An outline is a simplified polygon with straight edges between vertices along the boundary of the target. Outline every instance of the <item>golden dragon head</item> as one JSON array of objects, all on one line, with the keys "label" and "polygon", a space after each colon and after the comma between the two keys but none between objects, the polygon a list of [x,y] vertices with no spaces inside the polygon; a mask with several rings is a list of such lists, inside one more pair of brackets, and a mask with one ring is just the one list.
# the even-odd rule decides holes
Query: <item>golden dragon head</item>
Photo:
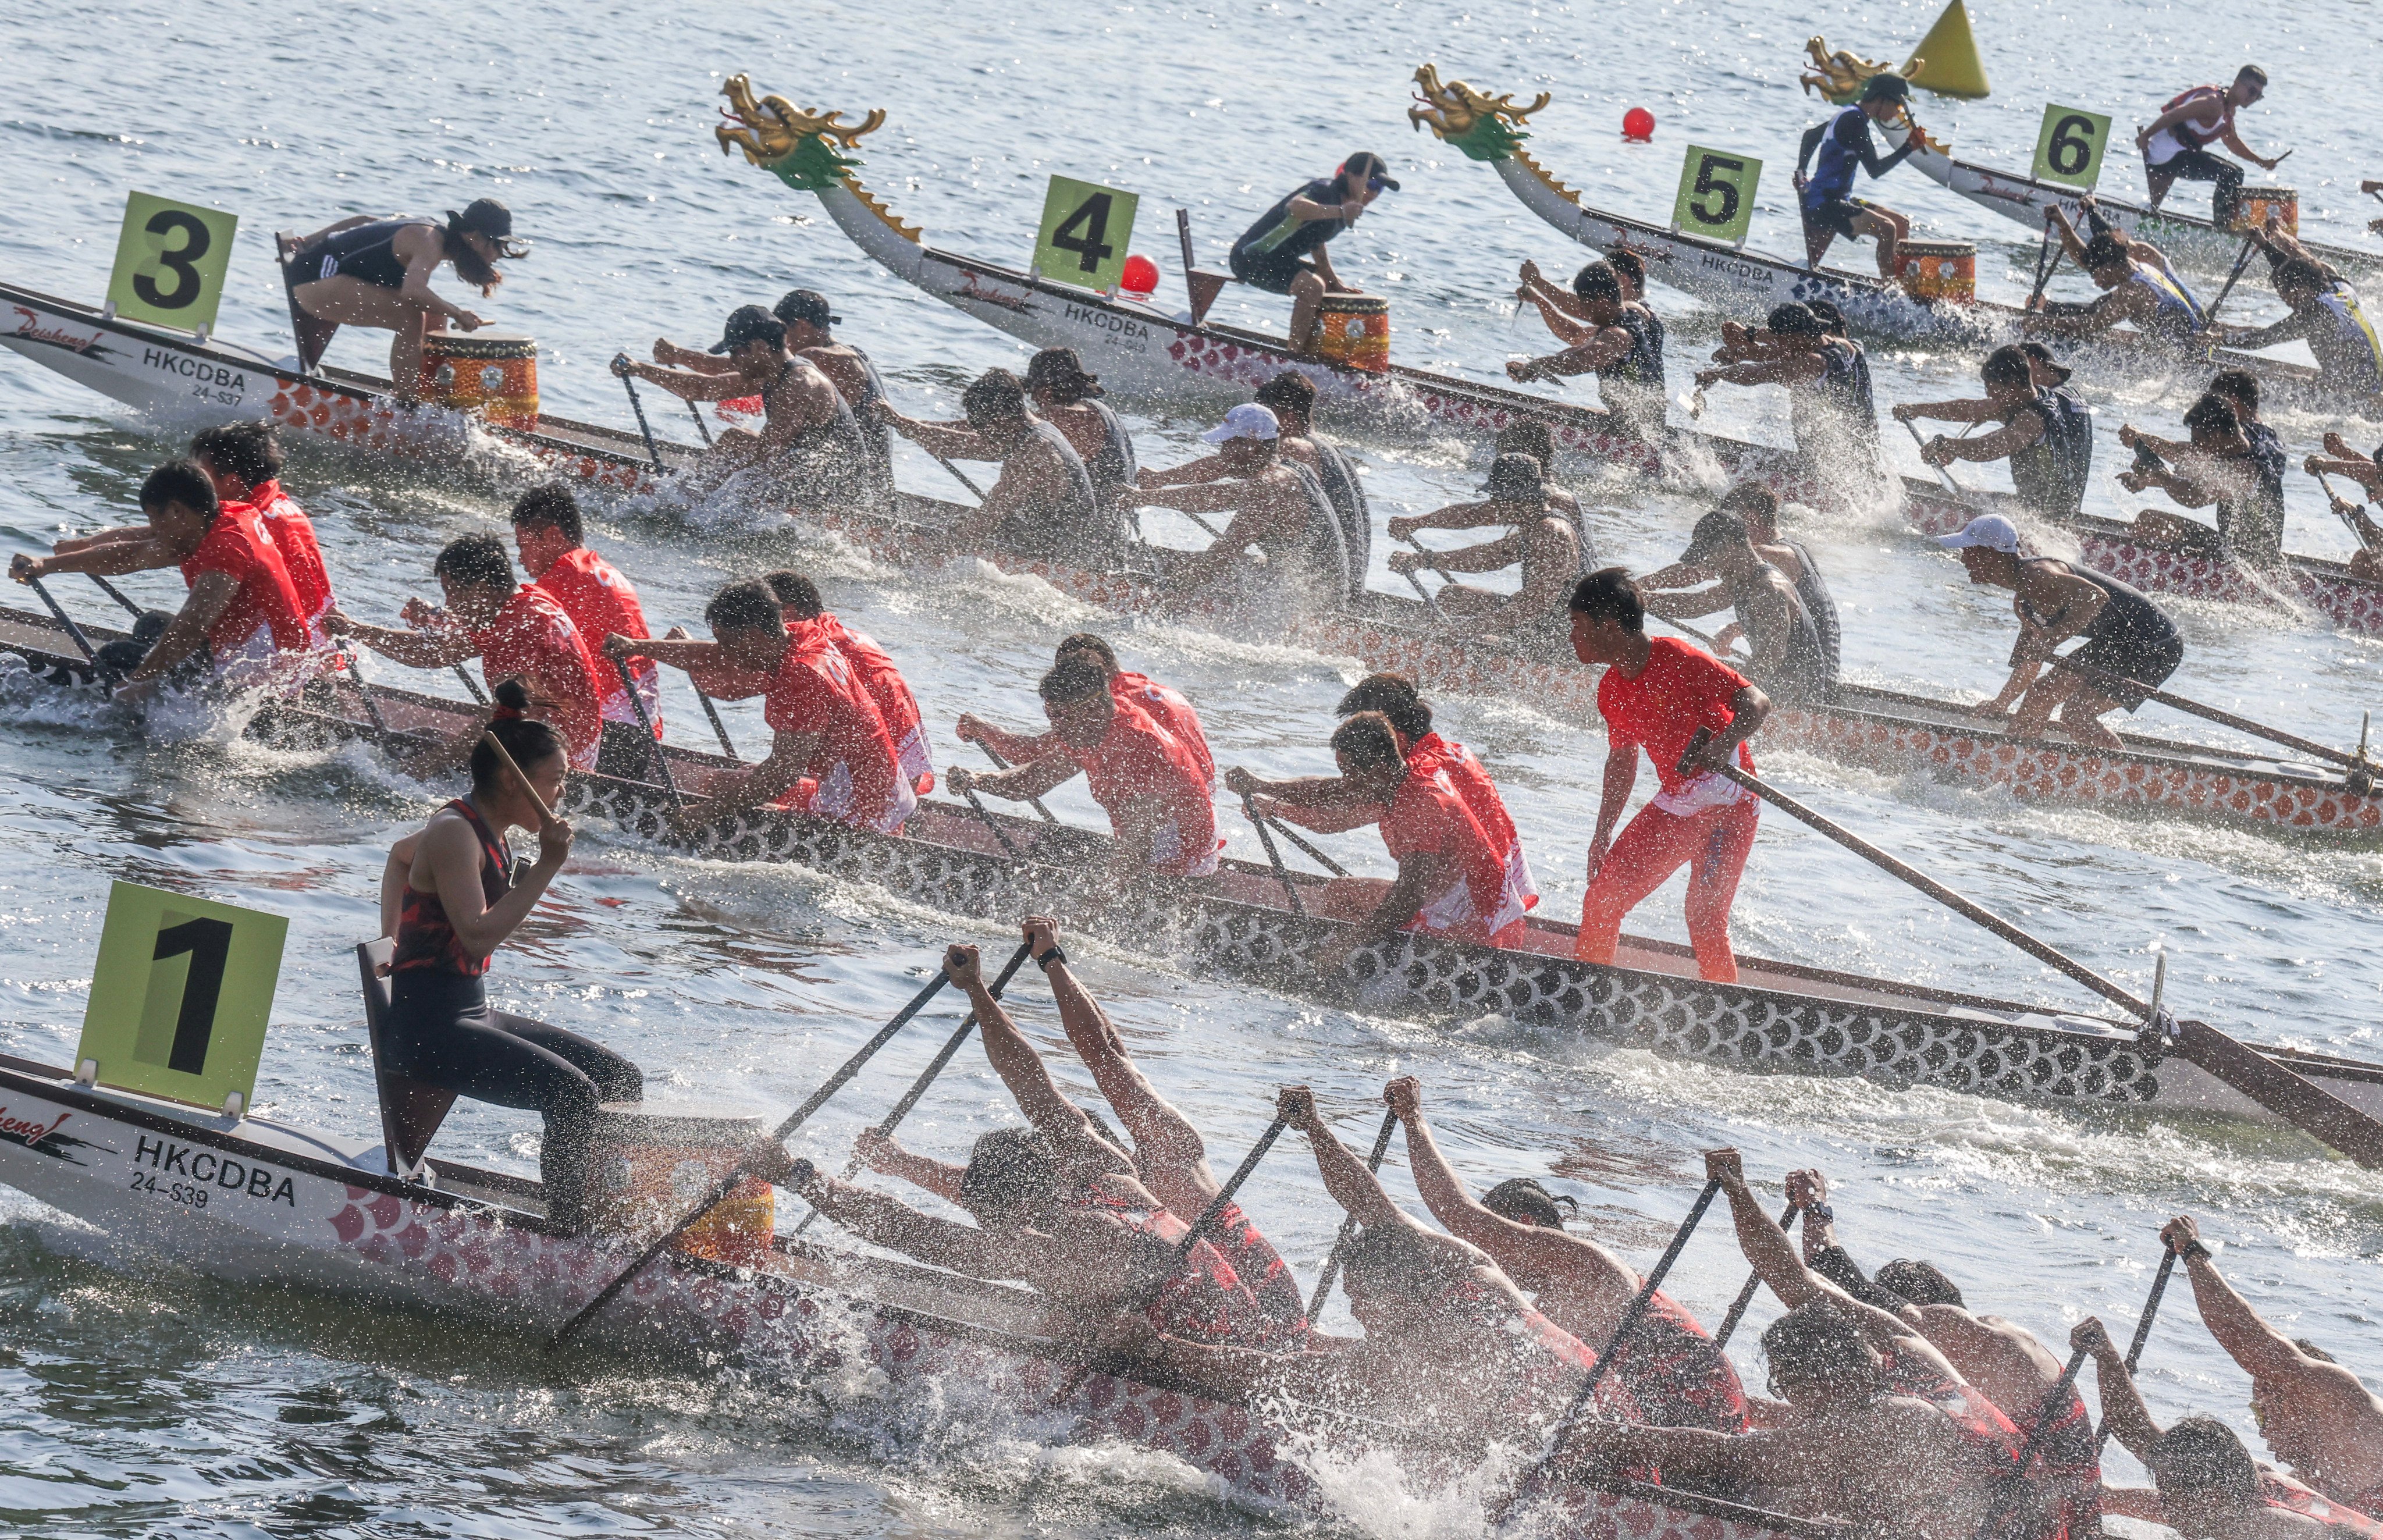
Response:
[{"label": "golden dragon head", "polygon": [[1525,137],[1519,130],[1525,118],[1548,105],[1552,94],[1543,92],[1528,105],[1517,104],[1510,93],[1492,98],[1460,80],[1441,83],[1435,66],[1427,64],[1415,70],[1416,105],[1407,112],[1412,127],[1429,127],[1437,137],[1476,160],[1495,160],[1512,153]]},{"label": "golden dragon head", "polygon": [[880,129],[887,116],[883,109],[872,109],[857,126],[844,123],[842,110],[816,113],[796,107],[784,97],[773,94],[756,98],[747,75],[730,76],[721,90],[732,105],[720,110],[726,121],[713,130],[724,153],[741,149],[751,165],[772,168],[792,157],[808,143],[830,140],[848,150],[855,147],[858,139]]}]

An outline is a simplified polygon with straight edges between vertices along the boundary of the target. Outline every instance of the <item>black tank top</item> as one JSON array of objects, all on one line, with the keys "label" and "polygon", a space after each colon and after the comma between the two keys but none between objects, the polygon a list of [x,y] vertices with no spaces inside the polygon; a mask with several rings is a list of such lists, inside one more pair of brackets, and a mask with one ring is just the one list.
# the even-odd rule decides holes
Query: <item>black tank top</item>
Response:
[{"label": "black tank top", "polygon": [[892,489],[891,453],[891,429],[879,419],[875,409],[878,402],[885,399],[886,393],[880,375],[867,353],[857,346],[845,344],[858,361],[864,379],[861,400],[849,403],[869,458],[887,492]]},{"label": "black tank top", "polygon": [[[2056,566],[2090,582],[2102,590],[2106,600],[2091,625],[2080,634],[2086,640],[2146,644],[2155,647],[2181,640],[2171,619],[2142,593],[2124,583],[2091,568],[2049,558],[2029,558],[2021,563],[2030,566]],[[2046,617],[2022,599],[2023,613],[2036,625],[2052,630],[2061,615]]]},{"label": "black tank top", "polygon": [[2093,424],[2089,410],[2074,393],[2065,388],[2046,389],[2018,410],[2035,413],[2044,425],[2042,438],[2009,457],[2010,474],[2020,499],[2036,513],[2055,522],[2070,522],[2079,514],[2091,474]]},{"label": "black tank top", "polygon": [[1791,418],[1799,448],[1809,458],[1833,441],[1858,450],[1877,450],[1879,432],[1867,359],[1856,344],[1832,337],[1820,352],[1824,371],[1818,380],[1794,387],[1791,397]]},{"label": "black tank top", "polygon": [[1340,522],[1345,559],[1351,574],[1352,597],[1363,586],[1370,566],[1371,544],[1371,519],[1369,503],[1356,471],[1338,449],[1310,437],[1318,460],[1318,477]]},{"label": "black tank top", "polygon": [[1089,400],[1080,403],[1093,410],[1103,425],[1104,439],[1101,448],[1084,462],[1097,499],[1105,509],[1119,510],[1126,490],[1135,486],[1138,478],[1138,463],[1131,439],[1120,419],[1104,401]]},{"label": "black tank top", "polygon": [[[1568,604],[1558,604],[1554,609],[1533,612],[1511,629],[1535,656],[1568,655],[1571,623]],[[1575,541],[1581,573],[1589,570],[1587,545],[1575,520],[1558,508],[1549,507],[1532,523],[1525,526],[1520,563],[1522,589],[1528,590],[1542,573],[1537,541],[1529,536],[1542,533],[1550,524],[1571,533]],[[1562,575],[1568,579],[1576,575],[1569,571]]]},{"label": "black tank top", "polygon": [[1068,484],[1063,496],[1017,511],[1003,522],[998,536],[1004,544],[1021,555],[1058,560],[1099,572],[1122,563],[1126,543],[1122,520],[1114,507],[1104,507],[1096,497],[1086,464],[1054,424],[1030,416],[1028,432],[1058,458]]},{"label": "black tank top", "polygon": [[1797,540],[1778,541],[1795,553],[1802,574],[1795,581],[1796,592],[1817,630],[1832,678],[1842,676],[1841,641],[1842,635],[1840,617],[1833,598],[1808,547]]},{"label": "black tank top", "polygon": [[385,290],[401,289],[406,266],[394,253],[393,241],[399,232],[409,228],[442,228],[436,221],[419,218],[400,218],[377,221],[337,233],[303,248],[288,264],[292,285],[344,275]]},{"label": "black tank top", "polygon": [[[1773,674],[1757,681],[1762,689],[1787,703],[1824,701],[1836,695],[1836,671],[1813,618],[1792,585],[1766,561],[1763,569],[1781,577],[1783,587],[1763,586],[1787,602],[1789,630],[1782,661]],[[1725,580],[1742,625],[1750,612],[1746,601],[1754,596],[1737,583]]]},{"label": "black tank top", "polygon": [[[787,441],[781,451],[797,475],[801,490],[809,496],[835,501],[866,500],[876,484],[868,447],[849,403],[839,393],[832,390],[836,404],[832,418],[803,427]],[[765,411],[774,409],[774,398],[798,366],[790,359],[777,378],[761,391]]]},{"label": "black tank top", "polygon": [[[475,978],[487,972],[490,959],[472,956],[463,945],[437,892],[424,893],[414,888],[409,881],[402,894],[391,965],[392,973],[419,969]],[[513,860],[509,845],[496,835],[466,799],[454,799],[443,809],[456,812],[472,827],[481,849],[480,874],[485,904],[491,907],[512,888]]]},{"label": "black tank top", "polygon": [[1338,516],[1317,474],[1303,464],[1287,460],[1279,462],[1298,477],[1306,503],[1306,515],[1298,536],[1292,541],[1268,540],[1259,542],[1270,564],[1297,574],[1297,580],[1327,594],[1337,602],[1344,602],[1351,589],[1352,578]]}]

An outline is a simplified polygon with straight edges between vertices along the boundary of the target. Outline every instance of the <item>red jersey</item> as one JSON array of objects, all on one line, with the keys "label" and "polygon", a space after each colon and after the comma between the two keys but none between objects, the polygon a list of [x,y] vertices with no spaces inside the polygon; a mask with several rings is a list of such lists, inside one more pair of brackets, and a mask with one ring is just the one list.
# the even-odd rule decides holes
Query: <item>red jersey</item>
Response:
[{"label": "red jersey", "polygon": [[1113,699],[1130,700],[1190,748],[1202,776],[1208,783],[1215,781],[1214,759],[1192,704],[1178,691],[1159,684],[1142,673],[1121,671],[1110,676],[1109,686]]},{"label": "red jersey", "polygon": [[832,613],[822,613],[813,624],[846,656],[895,744],[898,764],[920,795],[932,792],[934,781],[922,720],[914,696],[890,655],[869,635],[851,630]]},{"label": "red jersey", "polygon": [[1492,844],[1505,851],[1509,893],[1527,908],[1535,906],[1539,897],[1515,828],[1488,771],[1464,745],[1446,739],[1435,732],[1402,745],[1412,767],[1421,756],[1427,768],[1444,770],[1458,795],[1481,825]]},{"label": "red jersey", "polygon": [[543,588],[525,584],[488,625],[471,634],[482,660],[484,676],[491,689],[504,678],[524,676],[538,703],[537,714],[560,731],[569,745],[572,768],[592,770],[599,747],[604,700],[620,691],[616,682],[608,691],[603,670],[569,615]]},{"label": "red jersey", "polygon": [[[1599,704],[1611,745],[1642,746],[1658,768],[1662,797],[1698,796],[1698,784],[1717,779],[1709,775],[1681,778],[1675,767],[1698,730],[1724,728],[1734,720],[1730,700],[1750,683],[1733,669],[1689,643],[1669,637],[1650,637],[1648,664],[1634,679],[1617,668],[1608,668],[1599,684]],[[1701,796],[1702,806],[1720,806],[1748,795],[1724,780],[1719,783],[1733,795]],[[1741,770],[1752,774],[1756,766],[1747,745],[1739,745],[1737,762]],[[1694,807],[1666,807],[1666,811],[1688,812]]]},{"label": "red jersey", "polygon": [[1143,858],[1151,869],[1172,875],[1204,876],[1216,870],[1218,842],[1208,782],[1189,745],[1130,700],[1117,700],[1113,694],[1114,716],[1100,742],[1090,749],[1080,749],[1060,739],[1060,746],[1085,772],[1093,796],[1111,817],[1113,832],[1122,835],[1120,818],[1130,802],[1156,795],[1165,801],[1166,813]]},{"label": "red jersey", "polygon": [[1522,920],[1525,906],[1508,892],[1505,854],[1497,848],[1459,795],[1444,770],[1411,764],[1404,782],[1380,820],[1381,834],[1391,857],[1401,860],[1409,855],[1433,851],[1445,858],[1447,872],[1441,891],[1426,900],[1407,928],[1440,931],[1453,940],[1504,944],[1500,934]]},{"label": "red jersey", "polygon": [[[1173,1269],[1144,1312],[1153,1327],[1186,1341],[1273,1349],[1278,1346],[1277,1328],[1221,1250],[1204,1237]],[[1068,1205],[1079,1212],[1108,1214],[1142,1238],[1154,1253],[1160,1245],[1170,1254],[1190,1232],[1190,1226],[1167,1208],[1144,1208],[1120,1197],[1088,1187],[1079,1191]]]},{"label": "red jersey", "polygon": [[205,632],[212,659],[218,666],[242,657],[265,658],[277,651],[305,651],[311,647],[311,630],[282,558],[255,508],[249,503],[224,503],[195,549],[180,564],[180,573],[192,587],[203,574],[222,573],[238,584],[233,598]]},{"label": "red jersey", "polygon": [[2313,1520],[2333,1531],[2347,1534],[2383,1537],[2383,1523],[2348,1505],[2330,1500],[2313,1488],[2264,1465],[2260,1471],[2261,1499],[2266,1506],[2297,1513]]},{"label": "red jersey", "polygon": [[[607,720],[636,721],[636,714],[616,683],[619,671],[602,652],[606,637],[615,634],[644,641],[650,636],[635,588],[611,564],[584,545],[565,552],[539,574],[535,584],[569,615],[610,685],[603,703]],[[630,673],[646,704],[656,738],[662,736],[659,666],[649,659],[633,659]]]},{"label": "red jersey", "polygon": [[892,737],[846,657],[814,625],[793,630],[783,662],[765,696],[764,720],[776,733],[820,733],[820,740],[791,804],[815,815],[883,832],[897,831],[916,806],[915,793],[899,770]]},{"label": "red jersey", "polygon": [[334,604],[334,595],[310,520],[298,503],[284,491],[278,480],[270,480],[253,487],[249,505],[254,507],[282,560],[299,600],[302,614],[312,628]]}]

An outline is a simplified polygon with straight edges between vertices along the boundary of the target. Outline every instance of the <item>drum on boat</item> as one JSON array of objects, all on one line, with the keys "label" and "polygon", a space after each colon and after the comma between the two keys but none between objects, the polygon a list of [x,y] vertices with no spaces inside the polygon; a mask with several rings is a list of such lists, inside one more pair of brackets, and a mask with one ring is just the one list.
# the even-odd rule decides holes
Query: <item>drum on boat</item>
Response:
[{"label": "drum on boat", "polygon": [[2290,188],[2245,186],[2240,190],[2230,228],[2235,233],[2263,228],[2270,212],[2280,215],[2283,230],[2296,236],[2298,224],[2298,197],[2296,190]]},{"label": "drum on boat", "polygon": [[1907,240],[1897,245],[1898,271],[1911,297],[1925,302],[1974,303],[1976,296],[1976,247],[1969,242]]},{"label": "drum on boat", "polygon": [[1319,302],[1315,347],[1321,359],[1338,366],[1373,372],[1386,372],[1389,366],[1389,301],[1374,295],[1327,293]]},{"label": "drum on boat", "polygon": [[536,343],[530,337],[485,329],[471,333],[432,331],[425,337],[419,393],[427,400],[463,411],[478,413],[490,424],[525,431],[537,429],[539,409]]},{"label": "drum on boat", "polygon": [[[756,1147],[767,1132],[761,1118],[696,1104],[648,1103],[608,1103],[599,1107],[589,1141],[588,1213],[595,1229],[656,1236]],[[772,1189],[759,1177],[747,1177],[684,1233],[676,1245],[690,1254],[736,1265],[756,1265],[766,1258],[774,1228],[774,1201]]]}]

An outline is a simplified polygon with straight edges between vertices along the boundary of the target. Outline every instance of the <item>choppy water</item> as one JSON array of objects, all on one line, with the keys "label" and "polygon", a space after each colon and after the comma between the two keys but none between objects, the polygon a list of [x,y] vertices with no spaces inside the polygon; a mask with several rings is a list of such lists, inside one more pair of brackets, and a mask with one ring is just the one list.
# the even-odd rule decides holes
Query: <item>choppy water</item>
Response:
[{"label": "choppy water", "polygon": [[[1534,127],[1544,164],[1624,211],[1662,213],[1685,139],[1746,146],[1772,163],[1755,243],[1793,247],[1784,169],[1815,105],[1792,84],[1804,37],[1900,58],[1933,6],[1066,6],[1019,12],[909,4],[708,15],[451,2],[319,14],[228,3],[0,8],[12,90],[0,117],[0,272],[55,293],[97,297],[129,188],[233,208],[243,221],[222,335],[278,351],[284,325],[265,237],[355,212],[434,211],[494,192],[538,244],[488,311],[540,338],[552,411],[627,424],[602,359],[660,335],[701,341],[727,307],[804,283],[825,290],[909,406],[947,407],[961,380],[1022,351],[873,269],[807,202],[715,151],[707,129],[719,77],[739,69],[808,105],[891,111],[863,175],[942,245],[1020,258],[1048,173],[1096,177],[1145,193],[1141,246],[1175,271],[1165,210],[1189,205],[1211,258],[1265,202],[1360,146],[1380,147],[1406,185],[1334,249],[1342,268],[1393,298],[1401,357],[1485,377],[1537,340],[1502,299],[1519,259],[1577,260],[1477,167],[1401,127],[1407,74],[1426,59],[1488,89],[1557,94]],[[77,1262],[56,1215],[0,1196],[0,1526],[29,1534],[976,1534],[1218,1535],[1252,1530],[1176,1467],[1124,1449],[1047,1449],[1010,1426],[537,1352],[445,1324],[166,1275],[124,1279]],[[1648,1259],[1695,1187],[1697,1147],[1735,1142],[1759,1173],[1824,1166],[1857,1254],[1936,1257],[1981,1303],[2058,1337],[2081,1311],[2131,1317],[2167,1214],[2203,1213],[2262,1308],[2372,1370],[2383,1183],[2295,1140],[2227,1125],[2057,1112],[1932,1092],[1728,1075],[1488,1021],[1447,1030],[1333,1012],[1083,946],[1087,971],[1161,1084],[1230,1152],[1264,1127],[1274,1086],[1306,1079],[1355,1129],[1393,1072],[1425,1077],[1449,1151],[1475,1180],[1554,1170],[1623,1250]],[[437,795],[360,755],[282,756],[234,742],[161,747],[0,678],[0,1052],[62,1061],[78,1032],[108,881],[121,877],[278,909],[292,926],[260,1098],[279,1113],[364,1134],[375,1115],[348,947],[367,931],[383,850]],[[2113,975],[2141,984],[2166,943],[2175,1004],[2254,1038],[2377,1055],[2373,917],[2383,882],[2377,853],[2012,802],[1774,753],[1784,782]],[[785,1107],[910,991],[952,922],[803,872],[693,863],[597,830],[500,970],[504,1001],[616,1044],[668,1085]],[[1199,703],[1224,762],[1310,770],[1352,660],[1110,617],[974,564],[902,573],[789,533],[693,538],[677,520],[622,508],[597,533],[661,623],[691,619],[723,576],[796,557],[901,659],[939,732],[963,708],[1030,721],[1031,681],[1056,634],[1093,623]],[[2140,117],[2183,84],[2229,74],[2247,43],[2276,84],[2245,126],[2255,144],[2293,146],[2306,229],[2363,241],[2357,194],[2374,7],[2325,0],[2238,37],[2204,11],[2089,3],[1974,6],[1996,95],[1923,114],[1966,154],[2024,163],[2044,99]],[[1833,848],[1772,820],[1737,906],[1743,950],[2012,995],[2073,1002],[2063,983]],[[1812,530],[1846,611],[1853,670],[1880,684],[1986,690],[1999,681],[2009,620],[1949,563],[1884,520]],[[0,535],[20,548],[127,513],[139,475],[174,445],[14,356],[0,363]],[[438,483],[307,449],[292,470],[352,611],[393,613],[445,540],[500,517],[508,474]],[[2383,645],[2188,602],[2186,687],[2338,743],[2352,735]],[[1440,701],[1444,722],[1500,773],[1557,914],[1575,902],[1604,743],[1583,725],[1504,699]],[[2146,1360],[2155,1411],[2215,1410],[2250,1433],[2242,1385],[2178,1301]],[[1361,447],[1381,512],[1426,510],[1475,484],[1480,447],[1431,435]],[[1290,1145],[1254,1180],[1250,1206],[1309,1277],[1338,1218]],[[1580,468],[1622,558],[1667,561],[1697,509]],[[1008,1115],[988,1074],[964,1060],[912,1121],[914,1143],[946,1153]],[[1878,195],[2025,272],[2026,234],[1904,172]],[[451,1154],[530,1168],[531,1121],[463,1106],[443,1138]],[[1677,1291],[1710,1319],[1743,1274],[1718,1226],[1685,1253]],[[832,1155],[891,1098],[908,1058],[821,1115],[804,1147]],[[1942,397],[1969,362],[1881,350],[1883,395]],[[2142,381],[2099,393],[2103,424],[2172,425],[2184,395]],[[1352,1522],[1378,1534],[1434,1533],[1444,1510],[1376,1495]],[[1777,401],[1717,392],[1715,426],[1779,439]],[[1147,463],[1173,463],[1199,424],[1130,413]],[[2290,545],[2340,551],[2343,532],[2296,492]],[[1614,125],[1637,102],[1663,120],[1654,147],[1624,147]],[[1640,928],[1678,936],[1676,886],[1640,911]],[[378,369],[378,350],[348,337],[332,360]],[[1097,817],[1074,788],[1054,800],[1063,818]],[[2327,424],[2284,422],[2297,451]]]}]

